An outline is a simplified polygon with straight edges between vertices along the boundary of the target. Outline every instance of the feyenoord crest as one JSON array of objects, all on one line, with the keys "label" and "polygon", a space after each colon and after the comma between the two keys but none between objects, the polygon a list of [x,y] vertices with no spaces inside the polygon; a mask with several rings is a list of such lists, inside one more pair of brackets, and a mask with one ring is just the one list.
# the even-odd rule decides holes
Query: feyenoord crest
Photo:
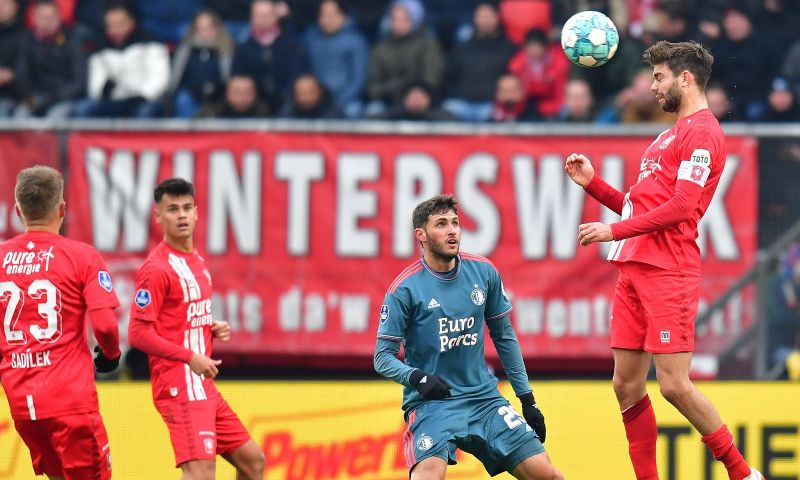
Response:
[{"label": "feyenoord crest", "polygon": [[426,451],[430,449],[433,445],[433,441],[431,437],[424,433],[417,439],[416,448],[421,451]]},{"label": "feyenoord crest", "polygon": [[474,304],[479,306],[484,304],[486,299],[486,295],[484,290],[478,287],[478,285],[474,285],[474,289],[471,293],[471,298]]}]

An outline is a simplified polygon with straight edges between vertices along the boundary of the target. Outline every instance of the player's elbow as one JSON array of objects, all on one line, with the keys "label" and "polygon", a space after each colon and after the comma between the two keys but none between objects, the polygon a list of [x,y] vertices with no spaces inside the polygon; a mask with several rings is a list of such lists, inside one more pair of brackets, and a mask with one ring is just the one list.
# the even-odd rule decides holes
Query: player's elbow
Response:
[{"label": "player's elbow", "polygon": [[381,352],[376,350],[373,356],[373,367],[376,372],[382,374],[383,376],[382,370],[383,362],[381,358]]},{"label": "player's elbow", "polygon": [[143,332],[142,330],[144,327],[136,321],[132,320],[129,327],[128,332],[128,341],[131,347],[141,350],[143,350],[142,346],[143,340]]}]

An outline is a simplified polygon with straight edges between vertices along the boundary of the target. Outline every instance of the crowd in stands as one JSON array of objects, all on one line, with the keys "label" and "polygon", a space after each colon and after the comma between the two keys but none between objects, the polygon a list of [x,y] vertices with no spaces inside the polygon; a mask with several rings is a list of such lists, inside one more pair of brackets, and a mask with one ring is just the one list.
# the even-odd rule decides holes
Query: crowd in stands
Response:
[{"label": "crowd in stands", "polygon": [[[641,63],[642,50],[659,40],[697,40],[709,47],[717,60],[707,92],[710,107],[721,121],[783,122],[800,120],[800,4],[792,0],[490,0],[127,0],[0,0],[0,117],[101,118],[257,118],[443,120],[511,122],[671,122],[674,118],[660,110],[649,89],[653,71]],[[560,50],[560,27],[574,12],[588,9],[604,11],[619,28],[621,43],[614,60],[602,67],[588,70],[571,64]]]}]

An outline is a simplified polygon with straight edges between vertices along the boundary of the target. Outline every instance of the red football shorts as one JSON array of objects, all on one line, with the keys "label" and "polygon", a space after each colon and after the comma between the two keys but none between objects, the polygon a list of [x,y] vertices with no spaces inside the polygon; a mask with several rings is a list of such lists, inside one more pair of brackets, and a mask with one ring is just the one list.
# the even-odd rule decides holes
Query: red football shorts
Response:
[{"label": "red football shorts", "polygon": [[156,407],[167,425],[175,455],[176,467],[190,460],[215,460],[216,456],[233,452],[250,440],[250,435],[242,423],[223,398],[218,395],[206,400],[192,401],[179,403],[159,402]]},{"label": "red football shorts", "polygon": [[697,311],[700,293],[700,276],[685,275],[679,271],[666,270],[647,264],[635,262],[619,262],[619,277],[616,287],[612,310],[611,329],[611,347],[616,348],[643,350],[653,353],[693,352],[694,348],[694,323]]},{"label": "red football shorts", "polygon": [[107,480],[111,478],[111,457],[108,438],[100,413],[88,413],[36,420],[15,420],[16,429],[30,451],[34,472],[38,475],[47,475],[53,477],[63,477],[67,480]]}]

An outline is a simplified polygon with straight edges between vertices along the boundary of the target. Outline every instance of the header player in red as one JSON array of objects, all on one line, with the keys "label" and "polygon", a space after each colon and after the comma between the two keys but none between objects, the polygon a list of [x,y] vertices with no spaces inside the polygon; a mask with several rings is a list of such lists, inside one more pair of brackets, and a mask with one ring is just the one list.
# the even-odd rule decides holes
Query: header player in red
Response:
[{"label": "header player in red", "polygon": [[695,42],[671,43],[662,40],[644,51],[644,61],[653,67],[652,90],[663,110],[677,114],[677,123],[653,141],[643,155],[638,180],[625,195],[596,176],[589,160],[582,154],[572,154],[567,159],[565,169],[570,178],[601,203],[622,216],[621,221],[610,225],[592,223],[579,225],[580,245],[612,241],[608,259],[620,268],[612,310],[611,341],[615,365],[613,385],[620,406],[629,444],[629,453],[638,480],[658,479],[656,460],[657,429],[654,412],[646,390],[646,379],[652,356],[662,395],[681,412],[702,435],[702,439],[716,459],[723,462],[731,480],[760,480],[764,477],[745,462],[714,405],[691,383],[689,374],[694,343],[694,324],[700,293],[700,251],[696,242],[698,223],[709,206],[725,164],[725,139],[719,124],[708,107],[704,93],[714,59],[709,51]]},{"label": "header player in red", "polygon": [[0,314],[4,320],[0,342],[0,375],[17,431],[29,448],[35,473],[54,479],[111,479],[111,464],[108,437],[99,412],[91,355],[87,346],[86,315],[87,311],[97,340],[95,367],[99,372],[111,372],[118,365],[120,356],[117,320],[114,310],[119,304],[106,267],[100,255],[93,247],[58,235],[66,212],[63,194],[64,181],[60,173],[50,167],[36,166],[20,171],[15,188],[16,211],[25,226],[24,233],[0,245]]},{"label": "header player in red", "polygon": [[237,469],[237,480],[262,480],[264,456],[239,419],[219,393],[214,383],[220,361],[210,359],[213,337],[227,342],[231,334],[228,322],[213,320],[211,312],[212,281],[204,260],[193,246],[193,234],[198,218],[193,185],[182,179],[169,179],[159,184],[154,191],[156,221],[163,226],[164,239],[149,255],[138,271],[129,327],[129,339],[132,346],[148,354],[154,403],[168,427],[178,467],[183,471],[183,480],[209,480],[215,478],[215,460],[218,453]]}]

